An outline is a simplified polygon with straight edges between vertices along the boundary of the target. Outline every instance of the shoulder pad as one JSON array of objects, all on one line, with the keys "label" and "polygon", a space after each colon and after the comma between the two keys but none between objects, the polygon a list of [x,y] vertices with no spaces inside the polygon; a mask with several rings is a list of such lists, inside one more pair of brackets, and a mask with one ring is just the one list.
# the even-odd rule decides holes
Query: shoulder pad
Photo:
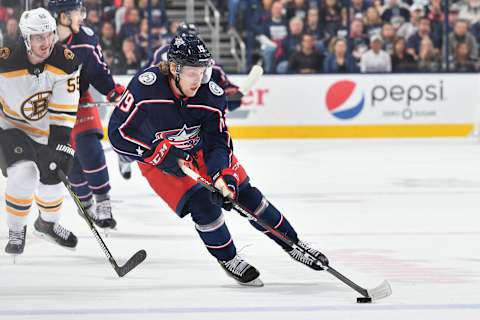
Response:
[{"label": "shoulder pad", "polygon": [[55,44],[54,48],[51,55],[45,62],[64,71],[65,73],[70,74],[77,70],[79,67],[79,62],[75,54],[69,49],[62,46],[58,44]]},{"label": "shoulder pad", "polygon": [[157,78],[157,76],[154,72],[150,71],[145,71],[138,76],[138,81],[142,84],[146,86],[148,86],[152,85],[156,82]]},{"label": "shoulder pad", "polygon": [[0,50],[0,59],[6,60],[10,57],[11,51],[11,49],[7,47],[1,47]]},{"label": "shoulder pad", "polygon": [[94,31],[90,28],[86,26],[81,26],[81,28],[86,35],[90,36],[94,36]]},{"label": "shoulder pad", "polygon": [[209,88],[211,92],[212,93],[217,96],[222,96],[224,94],[224,90],[215,82],[214,81],[210,81],[209,84]]}]

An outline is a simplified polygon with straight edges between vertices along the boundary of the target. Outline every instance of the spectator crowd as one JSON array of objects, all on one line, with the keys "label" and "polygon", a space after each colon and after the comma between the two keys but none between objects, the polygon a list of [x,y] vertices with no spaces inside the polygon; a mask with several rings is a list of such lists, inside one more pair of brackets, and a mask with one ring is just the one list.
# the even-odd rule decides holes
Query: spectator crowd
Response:
[{"label": "spectator crowd", "polygon": [[[479,69],[478,56],[478,47],[480,39],[480,0],[450,0],[448,8],[444,8],[445,1],[436,0],[230,0],[213,0],[219,10],[229,18],[226,29],[238,31],[246,41],[249,56],[260,58],[267,73],[329,73],[430,72],[453,71],[462,72],[475,72]],[[85,24],[94,30],[97,35],[105,57],[114,74],[128,74],[134,72],[148,61],[152,50],[168,43],[173,36],[180,21],[169,21],[167,14],[168,0],[151,0],[151,25],[149,26],[147,14],[148,0],[83,0],[87,13]],[[0,45],[10,46],[19,40],[18,19],[23,9],[24,1],[12,0],[0,0]],[[34,6],[46,6],[47,0],[32,0]]]}]

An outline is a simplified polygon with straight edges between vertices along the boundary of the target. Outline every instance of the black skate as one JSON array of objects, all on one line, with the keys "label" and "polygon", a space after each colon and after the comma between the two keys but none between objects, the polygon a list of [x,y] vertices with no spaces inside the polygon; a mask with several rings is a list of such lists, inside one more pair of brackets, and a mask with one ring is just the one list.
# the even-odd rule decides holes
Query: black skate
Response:
[{"label": "black skate", "polygon": [[129,159],[121,155],[118,156],[118,161],[119,169],[120,173],[124,179],[128,179],[127,180],[131,178],[131,163]]},{"label": "black skate", "polygon": [[5,252],[9,254],[16,255],[22,254],[24,250],[25,245],[26,227],[25,225],[22,230],[18,231],[9,230],[9,241],[6,246],[5,248]]},{"label": "black skate", "polygon": [[256,268],[251,265],[238,255],[237,254],[234,258],[228,261],[224,261],[218,260],[219,263],[228,275],[236,280],[239,284],[247,286],[252,286],[259,287],[263,286],[263,282],[260,280],[259,276],[260,274]]},{"label": "black skate", "polygon": [[58,244],[68,249],[75,249],[78,241],[76,236],[70,231],[66,229],[58,223],[54,223],[45,221],[39,215],[34,224],[35,234],[47,240]]},{"label": "black skate", "polygon": [[114,229],[116,226],[116,220],[113,218],[112,213],[112,209],[111,204],[109,199],[107,199],[96,203],[96,210],[95,217],[92,217],[92,219],[97,226],[101,228],[107,228]]},{"label": "black skate", "polygon": [[324,270],[324,266],[328,266],[329,262],[326,256],[317,250],[312,248],[306,243],[300,240],[297,243],[297,245],[307,251],[311,255],[315,257],[318,261],[318,262],[310,257],[306,255],[301,251],[297,249],[292,249],[287,252],[293,259],[315,270]]}]

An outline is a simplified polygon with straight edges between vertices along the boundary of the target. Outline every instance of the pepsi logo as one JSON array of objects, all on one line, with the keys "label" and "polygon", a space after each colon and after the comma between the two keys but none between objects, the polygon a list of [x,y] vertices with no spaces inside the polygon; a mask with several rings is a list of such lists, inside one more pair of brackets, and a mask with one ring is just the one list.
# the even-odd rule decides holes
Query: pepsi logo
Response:
[{"label": "pepsi logo", "polygon": [[354,118],[356,116],[362,111],[365,101],[365,96],[363,91],[359,88],[355,82],[348,80],[342,80],[336,82],[328,89],[325,100],[328,111],[335,117],[342,120]]}]

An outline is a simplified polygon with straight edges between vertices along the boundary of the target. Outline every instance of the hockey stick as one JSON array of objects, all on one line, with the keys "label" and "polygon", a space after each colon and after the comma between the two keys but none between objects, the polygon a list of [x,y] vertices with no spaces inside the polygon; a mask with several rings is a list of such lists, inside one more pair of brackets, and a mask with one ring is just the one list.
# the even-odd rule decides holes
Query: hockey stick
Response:
[{"label": "hockey stick", "polygon": [[69,192],[75,203],[77,207],[81,212],[94,236],[100,245],[101,248],[107,257],[119,277],[122,277],[136,267],[146,259],[146,251],[142,249],[135,253],[123,266],[119,266],[112,255],[98,232],[95,227],[78,197],[74,192],[71,187],[70,183],[68,181],[66,176],[62,170],[57,170],[57,174]]},{"label": "hockey stick", "polygon": [[[254,221],[267,230],[277,238],[292,248],[301,251],[306,256],[314,260],[316,264],[320,266],[332,275],[354,290],[361,294],[365,298],[373,300],[378,300],[390,296],[392,292],[390,284],[385,280],[377,287],[370,289],[366,289],[360,286],[339,272],[329,265],[325,266],[318,259],[303,248],[299,246],[290,239],[269,225],[259,217],[256,216],[247,209],[242,206],[238,201],[232,200],[232,204],[234,209],[243,216],[248,218],[250,220]],[[192,169],[182,161],[178,163],[185,174],[210,191],[219,193],[219,191],[213,186],[211,182],[202,177],[199,173]],[[370,302],[370,301],[359,298],[356,302]]]},{"label": "hockey stick", "polygon": [[254,65],[247,76],[247,77],[244,81],[240,86],[239,91],[242,95],[246,95],[251,88],[255,85],[258,80],[263,74],[263,69],[262,67],[258,65]]},{"label": "hockey stick", "polygon": [[92,102],[81,104],[79,104],[79,107],[87,108],[98,107],[113,107],[119,102],[117,102],[100,101],[96,102]]}]

